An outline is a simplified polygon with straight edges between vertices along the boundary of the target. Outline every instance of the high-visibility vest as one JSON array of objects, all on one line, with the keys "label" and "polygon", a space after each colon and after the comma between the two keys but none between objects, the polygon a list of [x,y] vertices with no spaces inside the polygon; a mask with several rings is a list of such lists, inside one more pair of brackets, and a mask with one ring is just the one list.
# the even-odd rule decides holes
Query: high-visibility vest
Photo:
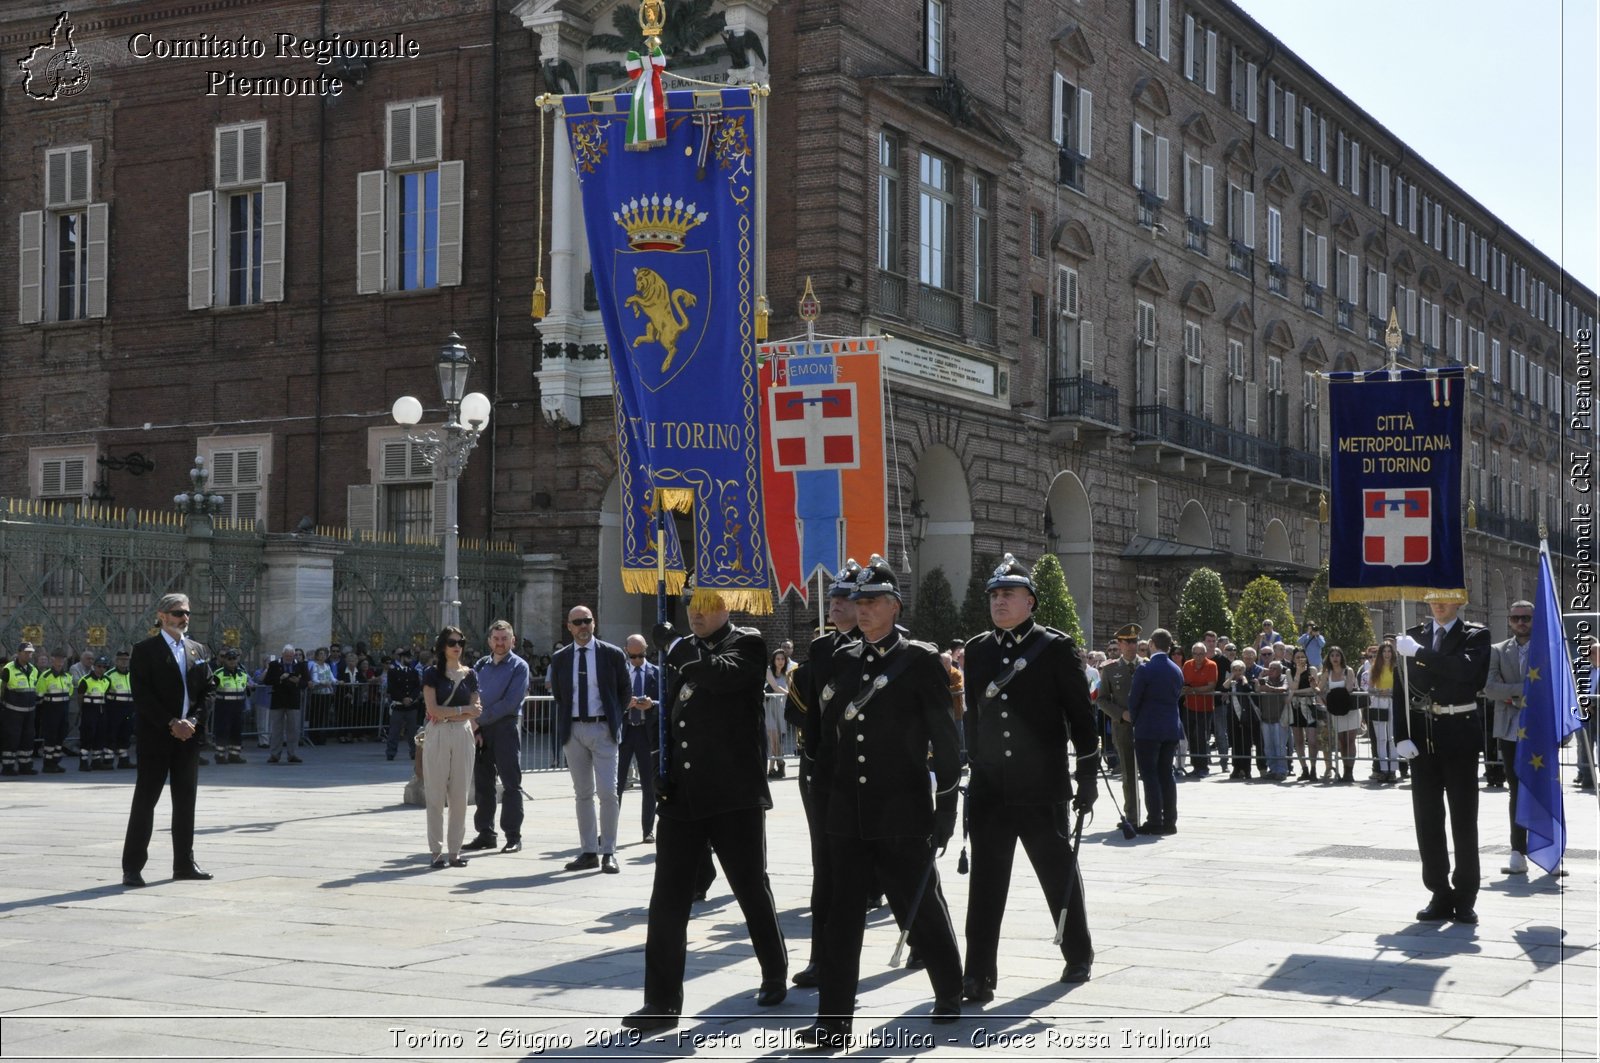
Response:
[{"label": "high-visibility vest", "polygon": [[241,669],[219,671],[215,676],[219,699],[233,701],[241,700],[245,698],[250,678],[248,673]]},{"label": "high-visibility vest", "polygon": [[110,682],[110,687],[107,698],[110,704],[132,706],[131,682],[129,673],[124,669],[114,669],[106,673],[106,677]]},{"label": "high-visibility vest", "polygon": [[40,674],[34,686],[42,704],[50,706],[66,705],[70,700],[73,687],[72,677],[68,673],[51,670]]},{"label": "high-visibility vest", "polygon": [[101,707],[105,705],[111,685],[110,679],[104,675],[97,677],[91,674],[85,676],[81,679],[79,689],[83,706]]},{"label": "high-visibility vest", "polygon": [[3,701],[7,708],[22,711],[31,711],[37,706],[38,694],[35,687],[40,671],[33,665],[20,665],[13,661],[8,661],[0,670],[0,688],[3,688]]}]

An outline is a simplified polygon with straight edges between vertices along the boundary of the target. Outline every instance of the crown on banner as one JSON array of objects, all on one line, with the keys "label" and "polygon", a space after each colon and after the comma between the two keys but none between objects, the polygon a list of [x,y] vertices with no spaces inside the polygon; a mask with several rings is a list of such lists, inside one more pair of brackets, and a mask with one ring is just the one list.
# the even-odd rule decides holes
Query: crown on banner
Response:
[{"label": "crown on banner", "polygon": [[693,204],[684,205],[683,200],[653,194],[646,199],[634,198],[613,213],[613,218],[627,233],[630,247],[636,250],[676,251],[683,249],[687,232],[707,219],[708,215]]}]

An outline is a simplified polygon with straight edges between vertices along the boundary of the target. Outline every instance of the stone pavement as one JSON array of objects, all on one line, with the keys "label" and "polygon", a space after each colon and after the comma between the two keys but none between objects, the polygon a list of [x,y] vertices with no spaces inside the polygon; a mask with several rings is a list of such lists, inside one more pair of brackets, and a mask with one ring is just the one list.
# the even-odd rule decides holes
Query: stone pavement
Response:
[{"label": "stone pavement", "polygon": [[[133,773],[6,779],[0,789],[0,1057],[7,1059],[270,1058],[493,1059],[760,1059],[790,1055],[788,1032],[811,1018],[815,992],[795,990],[781,1007],[758,1010],[750,999],[760,979],[737,907],[720,878],[691,921],[685,1023],[674,1033],[633,1046],[615,1019],[639,1006],[653,848],[640,842],[636,791],[624,797],[620,875],[563,872],[577,833],[567,774],[530,773],[523,853],[478,855],[466,869],[429,869],[422,810],[400,803],[407,762],[386,762],[377,743],[310,749],[304,765],[269,765],[252,749],[250,765],[202,768],[196,857],[217,878],[204,884],[168,880],[167,801],[159,807],[145,890],[122,890],[118,863]],[[1081,856],[1097,957],[1090,983],[1065,987],[1040,893],[1020,853],[1002,945],[998,999],[952,1026],[930,1026],[927,977],[887,966],[898,935],[886,910],[872,914],[863,956],[855,1059],[1596,1059],[1598,811],[1594,795],[1568,790],[1569,878],[1515,881],[1498,872],[1507,851],[1505,791],[1483,791],[1481,926],[1414,924],[1421,889],[1406,789],[1230,782],[1217,775],[1179,785],[1180,834],[1124,841],[1105,786]],[[807,959],[809,866],[804,823],[791,770],[768,821],[772,882],[797,970]],[[958,933],[967,899],[953,844],[940,866]]]}]

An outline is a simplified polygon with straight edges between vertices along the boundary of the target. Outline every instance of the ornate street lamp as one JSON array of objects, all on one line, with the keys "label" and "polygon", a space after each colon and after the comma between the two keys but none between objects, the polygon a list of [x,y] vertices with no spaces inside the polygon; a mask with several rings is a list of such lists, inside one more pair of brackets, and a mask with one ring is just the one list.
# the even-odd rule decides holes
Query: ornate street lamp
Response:
[{"label": "ornate street lamp", "polygon": [[[460,626],[460,608],[458,546],[458,480],[490,416],[491,402],[482,392],[465,393],[467,378],[474,362],[457,333],[452,332],[436,358],[436,369],[446,410],[446,423],[438,428],[407,432],[405,439],[418,448],[425,461],[436,469],[436,486],[446,492],[441,618],[441,625]],[[395,400],[391,412],[396,423],[409,428],[419,423],[424,409],[420,400],[408,395]]]},{"label": "ornate street lamp", "polygon": [[192,490],[180,493],[174,496],[174,503],[179,512],[197,516],[214,516],[222,514],[227,499],[216,493],[207,493],[205,489],[210,475],[206,469],[206,462],[204,456],[196,456],[193,466],[189,472]]}]

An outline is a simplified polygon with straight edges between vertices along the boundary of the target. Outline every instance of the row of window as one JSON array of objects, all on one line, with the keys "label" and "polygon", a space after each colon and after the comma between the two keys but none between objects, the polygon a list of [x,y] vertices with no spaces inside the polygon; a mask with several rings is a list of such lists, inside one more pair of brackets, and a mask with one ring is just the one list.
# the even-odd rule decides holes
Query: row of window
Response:
[{"label": "row of window", "polygon": [[[465,163],[441,159],[442,103],[437,99],[390,104],[386,111],[386,168],[358,174],[356,192],[357,293],[427,289],[461,284]],[[269,180],[267,123],[259,121],[222,126],[215,129],[213,187],[188,196],[188,307],[192,310],[283,301],[284,260],[288,202],[286,182]],[[107,312],[108,204],[92,202],[93,146],[75,145],[46,150],[44,208],[20,215],[19,319],[23,324],[105,317]]]},{"label": "row of window", "polygon": [[[433,537],[444,525],[445,495],[421,449],[404,438],[404,429],[388,427],[368,429],[368,463],[370,482],[347,487],[348,523],[351,532],[388,532],[403,540]],[[197,451],[210,473],[207,490],[224,498],[221,516],[238,521],[262,520],[265,495],[271,474],[273,440],[270,434],[246,436],[197,438]],[[98,450],[92,443],[73,446],[31,448],[29,455],[29,494],[36,499],[71,502],[107,497],[109,484],[91,482],[98,465]]]}]

